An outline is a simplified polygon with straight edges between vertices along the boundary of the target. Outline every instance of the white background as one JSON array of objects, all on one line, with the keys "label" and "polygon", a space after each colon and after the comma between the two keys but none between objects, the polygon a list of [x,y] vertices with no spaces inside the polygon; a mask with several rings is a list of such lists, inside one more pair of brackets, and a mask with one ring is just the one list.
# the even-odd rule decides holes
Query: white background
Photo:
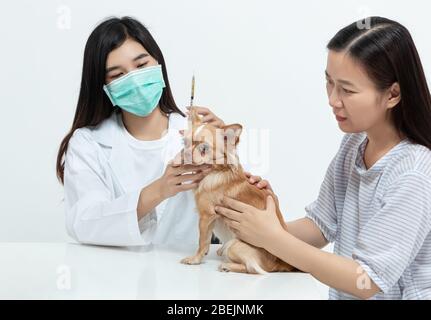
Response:
[{"label": "white background", "polygon": [[315,199],[328,164],[337,151],[342,135],[327,103],[324,76],[327,42],[339,29],[360,18],[371,15],[379,15],[398,20],[410,30],[419,50],[428,78],[431,70],[431,53],[429,11],[429,1],[273,1],[192,0],[102,1],[1,1],[0,19],[1,62],[0,90],[2,122],[0,128],[1,146],[0,169],[0,241],[51,241],[60,242],[69,240],[64,228],[63,190],[55,175],[55,162],[59,144],[71,125],[78,96],[84,47],[89,34],[97,24],[107,16],[131,15],[143,22],[150,30],[164,53],[171,83],[177,103],[181,106],[188,105],[192,72],[196,74],[196,104],[209,106],[227,123],[238,122],[248,129],[269,131],[269,170],[256,168],[256,173],[261,173],[270,180],[281,201],[282,209],[288,220],[305,215],[304,207]]}]

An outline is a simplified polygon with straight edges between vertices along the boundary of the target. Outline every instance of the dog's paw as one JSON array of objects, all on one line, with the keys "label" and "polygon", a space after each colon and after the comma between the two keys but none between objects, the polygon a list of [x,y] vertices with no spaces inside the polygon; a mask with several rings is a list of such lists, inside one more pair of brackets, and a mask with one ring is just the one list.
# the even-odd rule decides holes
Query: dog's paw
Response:
[{"label": "dog's paw", "polygon": [[223,250],[224,252],[223,247],[221,247],[216,251],[218,252],[216,252],[218,256],[222,256],[223,254]]},{"label": "dog's paw", "polygon": [[193,257],[188,257],[181,260],[182,265],[183,264],[192,265],[196,265],[201,264],[202,259],[198,256],[191,256]]},{"label": "dog's paw", "polygon": [[221,263],[218,268],[219,271],[222,272],[229,272],[231,271],[228,265],[224,263]]}]

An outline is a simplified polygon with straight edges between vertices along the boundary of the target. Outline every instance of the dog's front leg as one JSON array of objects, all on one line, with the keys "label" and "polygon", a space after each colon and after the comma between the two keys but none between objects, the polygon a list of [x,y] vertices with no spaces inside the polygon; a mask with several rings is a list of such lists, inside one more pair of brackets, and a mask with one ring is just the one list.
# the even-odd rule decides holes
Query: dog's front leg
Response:
[{"label": "dog's front leg", "polygon": [[214,222],[217,216],[214,214],[203,214],[200,216],[199,225],[200,234],[199,243],[199,247],[197,253],[193,256],[185,258],[180,263],[192,265],[200,264],[204,256],[208,253],[211,241],[212,233],[214,226]]}]

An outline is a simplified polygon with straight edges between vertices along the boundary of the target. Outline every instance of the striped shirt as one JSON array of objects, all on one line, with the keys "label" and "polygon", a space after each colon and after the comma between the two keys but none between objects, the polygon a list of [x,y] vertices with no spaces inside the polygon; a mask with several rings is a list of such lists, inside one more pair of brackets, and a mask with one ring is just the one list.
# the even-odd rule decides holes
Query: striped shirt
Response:
[{"label": "striped shirt", "polygon": [[[329,242],[334,242],[334,254],[354,259],[382,291],[370,299],[431,299],[431,150],[405,139],[399,143],[367,170],[363,160],[365,148],[368,141],[366,133],[345,134],[338,152],[331,162],[319,192],[317,200],[305,207],[307,217],[314,221]],[[350,295],[331,288],[329,294],[329,299],[355,299]],[[361,281],[358,272],[358,286],[365,285]]]}]

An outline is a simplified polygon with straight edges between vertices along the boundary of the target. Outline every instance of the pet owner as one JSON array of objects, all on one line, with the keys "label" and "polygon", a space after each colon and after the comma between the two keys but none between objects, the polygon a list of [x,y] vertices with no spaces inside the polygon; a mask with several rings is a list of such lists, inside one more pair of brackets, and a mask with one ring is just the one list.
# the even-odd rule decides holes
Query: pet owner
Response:
[{"label": "pet owner", "polygon": [[[183,113],[176,105],[171,92],[166,66],[161,50],[147,29],[139,22],[129,17],[115,18],[104,21],[90,35],[85,48],[81,86],[75,115],[71,129],[60,145],[57,160],[57,176],[64,185],[67,232],[70,236],[81,243],[121,246],[144,245],[152,243],[175,244],[198,244],[198,216],[195,211],[194,195],[191,191],[209,170],[207,166],[194,166],[190,165],[174,166],[168,163],[183,148],[181,130],[187,127],[187,121]],[[204,121],[220,127],[224,123],[206,108],[197,108]]]},{"label": "pet owner", "polygon": [[[217,208],[218,213],[223,215],[229,225],[242,240],[264,249],[299,269],[312,274],[315,278],[331,287],[330,299],[372,298],[377,299],[431,299],[431,99],[424,73],[415,45],[408,30],[399,23],[381,17],[370,17],[370,29],[359,28],[360,22],[351,24],[338,32],[330,41],[326,70],[327,90],[330,105],[341,130],[346,133],[339,149],[328,168],[317,200],[306,207],[307,217],[288,223],[287,232],[282,228],[276,217],[273,198],[268,197],[267,210],[260,210],[226,197],[222,208]],[[334,254],[320,250],[330,242],[334,242]],[[268,186],[267,182],[260,181],[260,187]]]}]

